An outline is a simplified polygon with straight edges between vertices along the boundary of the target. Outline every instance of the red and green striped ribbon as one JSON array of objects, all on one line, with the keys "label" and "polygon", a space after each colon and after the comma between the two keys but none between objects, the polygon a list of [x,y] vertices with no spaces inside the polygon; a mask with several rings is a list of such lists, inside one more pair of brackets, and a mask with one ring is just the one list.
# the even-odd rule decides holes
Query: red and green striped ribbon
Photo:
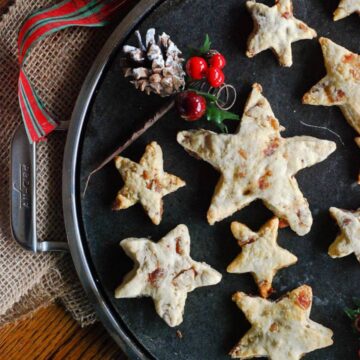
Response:
[{"label": "red and green striped ribbon", "polygon": [[18,44],[20,71],[18,87],[18,94],[21,113],[30,142],[37,142],[43,139],[57,127],[57,123],[48,113],[26,74],[24,67],[27,55],[34,43],[51,34],[62,29],[73,26],[100,27],[106,25],[115,11],[119,9],[127,0],[65,0],[49,8],[38,10],[27,18],[24,22],[20,30],[18,38]]}]

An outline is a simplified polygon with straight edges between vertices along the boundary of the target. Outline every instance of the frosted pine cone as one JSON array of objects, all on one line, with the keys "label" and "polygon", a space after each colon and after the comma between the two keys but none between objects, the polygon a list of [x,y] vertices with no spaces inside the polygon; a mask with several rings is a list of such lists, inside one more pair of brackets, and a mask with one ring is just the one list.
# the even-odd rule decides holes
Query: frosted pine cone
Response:
[{"label": "frosted pine cone", "polygon": [[148,29],[146,36],[146,41],[144,46],[139,30],[135,32],[139,44],[138,48],[130,45],[126,45],[122,48],[126,56],[123,64],[125,76],[133,78],[132,82],[137,89],[144,91],[148,94],[155,93],[163,97],[169,96],[181,91],[185,85],[185,73],[183,67],[184,60],[181,52],[168,35],[164,33],[158,37],[157,43],[155,40],[155,29]]}]

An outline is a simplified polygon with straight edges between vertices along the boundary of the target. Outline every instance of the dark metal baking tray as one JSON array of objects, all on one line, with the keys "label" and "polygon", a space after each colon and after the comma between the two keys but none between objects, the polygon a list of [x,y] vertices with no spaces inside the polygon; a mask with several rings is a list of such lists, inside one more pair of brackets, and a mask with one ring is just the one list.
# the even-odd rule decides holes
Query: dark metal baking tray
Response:
[{"label": "dark metal baking tray", "polygon": [[[226,73],[228,81],[236,86],[240,96],[233,110],[241,114],[253,82],[261,83],[277,117],[286,128],[282,136],[309,135],[336,141],[338,148],[327,160],[299,173],[297,177],[301,189],[309,201],[314,218],[313,230],[302,238],[289,229],[280,230],[279,243],[297,255],[299,260],[296,265],[280,271],[274,281],[275,298],[303,283],[313,286],[314,300],[311,318],[334,330],[334,346],[306,355],[309,360],[351,359],[356,357],[357,340],[343,311],[344,306],[351,304],[353,296],[360,297],[360,267],[354,256],[333,260],[327,254],[327,249],[339,230],[327,212],[330,205],[354,210],[360,204],[360,187],[355,183],[358,173],[360,153],[353,140],[356,134],[346,122],[338,108],[311,107],[300,104],[302,95],[325,74],[322,55],[317,40],[293,43],[294,66],[288,69],[279,67],[275,57],[269,50],[249,60],[245,56],[246,40],[253,26],[243,0],[169,0],[165,1],[143,0],[116,29],[99,55],[81,91],[70,126],[64,164],[64,208],[70,248],[80,279],[97,309],[99,316],[113,336],[132,358],[179,359],[229,359],[227,353],[250,326],[231,300],[231,295],[238,290],[256,294],[256,286],[251,276],[227,274],[226,267],[239,251],[229,227],[232,220],[239,220],[256,229],[272,216],[261,202],[257,202],[212,227],[207,224],[205,216],[218,175],[209,165],[188,156],[175,140],[177,131],[200,126],[212,129],[206,122],[190,124],[183,121],[174,112],[170,113],[123,154],[135,160],[139,159],[147,143],[155,139],[163,148],[166,170],[187,180],[188,186],[165,198],[164,218],[160,226],[153,226],[139,205],[117,213],[111,212],[111,205],[122,184],[121,178],[113,165],[109,165],[92,179],[85,197],[81,197],[85,177],[94,166],[124,140],[166,100],[139,93],[123,78],[120,66],[121,48],[124,43],[136,43],[132,32],[139,28],[143,34],[149,26],[170,34],[179,47],[186,52],[187,46],[201,44],[206,33],[210,35],[215,47],[226,55],[228,62]],[[223,273],[223,281],[217,286],[198,289],[189,295],[186,306],[184,321],[178,328],[184,334],[181,340],[176,335],[176,329],[169,328],[155,313],[151,299],[114,300],[114,289],[133,265],[118,246],[122,238],[148,236],[157,241],[180,222],[189,226],[192,242],[191,252],[194,259],[207,262]],[[317,30],[320,36],[326,36],[353,51],[360,52],[359,18],[355,15],[335,24],[330,17],[338,2],[334,0],[294,0],[295,15]],[[319,126],[325,126],[339,134],[344,144],[333,134],[325,130],[304,126],[300,121]],[[269,5],[274,1],[262,0]]]}]

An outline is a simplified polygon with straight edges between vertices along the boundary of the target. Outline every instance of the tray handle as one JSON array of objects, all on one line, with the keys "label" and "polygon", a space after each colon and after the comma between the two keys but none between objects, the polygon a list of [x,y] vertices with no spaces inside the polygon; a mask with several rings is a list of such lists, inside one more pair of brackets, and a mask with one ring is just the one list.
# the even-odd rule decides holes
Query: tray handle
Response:
[{"label": "tray handle", "polygon": [[[57,251],[69,251],[68,242],[39,241],[37,235],[37,225],[36,208],[37,204],[36,191],[36,178],[37,174],[36,163],[36,144],[30,144],[28,140],[24,126],[20,125],[16,130],[13,137],[11,145],[11,171],[10,175],[11,213],[11,228],[14,239],[23,247],[34,252]],[[65,129],[67,125],[61,124],[61,130]]]}]

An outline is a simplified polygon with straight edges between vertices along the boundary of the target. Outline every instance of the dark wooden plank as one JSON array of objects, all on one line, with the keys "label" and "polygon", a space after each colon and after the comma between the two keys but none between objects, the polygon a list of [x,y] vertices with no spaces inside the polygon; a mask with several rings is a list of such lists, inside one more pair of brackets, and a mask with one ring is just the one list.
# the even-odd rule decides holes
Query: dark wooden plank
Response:
[{"label": "dark wooden plank", "polygon": [[81,328],[59,305],[52,305],[34,313],[31,318],[23,320],[16,324],[9,324],[0,329],[0,354],[1,359],[41,360],[44,359],[48,360],[77,359],[126,360],[126,357],[114,342],[100,323],[86,328]]}]

